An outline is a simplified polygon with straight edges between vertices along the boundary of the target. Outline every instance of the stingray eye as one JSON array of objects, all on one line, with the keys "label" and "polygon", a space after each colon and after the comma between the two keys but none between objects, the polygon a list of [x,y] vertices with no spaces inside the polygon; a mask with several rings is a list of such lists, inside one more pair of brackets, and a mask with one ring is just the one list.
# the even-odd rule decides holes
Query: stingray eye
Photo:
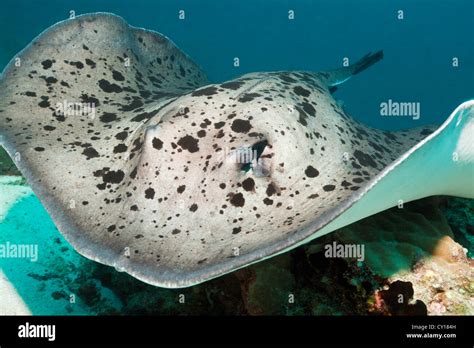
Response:
[{"label": "stingray eye", "polygon": [[264,176],[268,174],[260,160],[261,156],[268,144],[268,140],[263,140],[256,143],[247,149],[247,155],[242,163],[241,161],[241,166],[240,171],[248,172],[251,168],[253,170],[255,175],[260,176]]}]

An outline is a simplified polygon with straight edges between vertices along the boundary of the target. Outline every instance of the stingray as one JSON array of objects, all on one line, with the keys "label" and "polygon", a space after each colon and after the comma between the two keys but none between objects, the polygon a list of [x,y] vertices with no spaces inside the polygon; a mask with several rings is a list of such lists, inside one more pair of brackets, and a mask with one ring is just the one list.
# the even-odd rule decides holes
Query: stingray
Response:
[{"label": "stingray", "polygon": [[351,118],[332,96],[336,86],[382,59],[382,52],[367,55],[353,65],[326,72],[285,71],[252,73],[223,83],[210,84],[203,70],[163,35],[152,31],[131,27],[121,18],[111,14],[95,13],[60,22],[42,33],[10,62],[0,78],[0,142],[10,155],[65,237],[79,253],[156,286],[176,288],[194,285],[284,252],[348,224],[399,204],[431,195],[474,197],[473,178],[473,160],[474,101],[459,105],[440,128],[423,127],[393,132],[370,128]]}]

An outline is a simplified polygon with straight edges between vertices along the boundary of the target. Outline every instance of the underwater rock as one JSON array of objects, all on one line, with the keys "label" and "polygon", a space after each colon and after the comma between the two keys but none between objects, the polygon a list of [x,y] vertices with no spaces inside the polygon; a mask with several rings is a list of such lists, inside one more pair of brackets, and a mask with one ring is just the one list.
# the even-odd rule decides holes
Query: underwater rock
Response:
[{"label": "underwater rock", "polygon": [[456,240],[468,250],[468,257],[473,258],[474,256],[474,199],[469,199],[454,197],[449,197],[449,199],[445,199],[440,207],[449,223]]},{"label": "underwater rock", "polygon": [[99,292],[97,288],[92,282],[88,282],[88,283],[83,284],[79,287],[78,292],[78,294],[81,298],[88,306],[92,306],[97,303],[100,299],[101,297]]},{"label": "underwater rock", "polygon": [[474,315],[474,263],[472,259],[467,258],[465,249],[449,237],[446,237],[439,241],[437,247],[432,256],[419,261],[414,266],[411,271],[402,271],[390,278],[391,280],[397,279],[413,283],[414,293],[415,298],[422,300],[427,306],[429,315]]},{"label": "underwater rock", "polygon": [[270,259],[237,272],[237,276],[241,282],[242,295],[248,314],[253,315],[269,315],[286,314],[286,310],[289,305],[294,302],[295,279],[291,271],[291,256],[286,254],[278,256],[271,260]]},{"label": "underwater rock", "polygon": [[[370,217],[337,231],[333,237],[344,243],[350,244],[354,243],[365,245],[365,263],[373,274],[385,279],[386,283],[392,285],[399,281],[413,283],[414,298],[426,304],[428,315],[450,314],[455,315],[474,314],[474,304],[472,300],[474,289],[472,262],[466,255],[466,250],[453,240],[454,235],[449,224],[440,207],[445,198],[433,197],[409,203],[403,209],[393,208],[383,213]],[[388,311],[402,313],[398,309]]]},{"label": "underwater rock", "polygon": [[417,299],[414,303],[410,303],[413,297],[414,293],[413,287],[411,282],[405,282],[397,280],[389,285],[387,289],[376,292],[376,306],[379,311],[385,314],[394,315],[427,315],[427,309],[425,304],[421,301]]}]

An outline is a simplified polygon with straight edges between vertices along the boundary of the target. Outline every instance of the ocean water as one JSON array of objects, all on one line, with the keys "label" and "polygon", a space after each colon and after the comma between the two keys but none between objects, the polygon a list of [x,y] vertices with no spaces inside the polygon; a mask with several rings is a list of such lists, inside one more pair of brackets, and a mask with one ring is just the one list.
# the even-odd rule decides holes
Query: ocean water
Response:
[{"label": "ocean water", "polygon": [[[110,12],[121,16],[131,25],[157,31],[167,36],[203,68],[211,82],[222,82],[250,72],[292,70],[319,71],[340,68],[347,57],[352,64],[367,53],[383,49],[384,59],[339,87],[335,95],[353,117],[370,126],[392,130],[442,123],[457,105],[474,97],[474,37],[472,33],[472,19],[474,15],[474,2],[470,0],[405,0],[399,1],[351,0],[326,1],[310,0],[223,0],[177,0],[141,0],[61,1],[8,0],[0,2],[0,70],[33,39],[48,27],[69,17],[71,10],[77,15],[94,12]],[[79,298],[78,303],[72,307],[66,299],[73,285],[86,282],[82,277],[81,267],[90,267],[93,262],[83,259],[63,238],[34,194],[24,185],[0,182],[0,242],[13,239],[18,243],[39,243],[48,254],[38,263],[32,264],[25,260],[11,259],[1,264],[4,273],[33,314],[96,314],[109,305],[119,311],[123,304],[117,296],[98,284],[102,304],[95,304],[93,309]],[[416,120],[411,117],[381,117],[379,104],[388,101],[420,103],[421,117]],[[161,297],[175,296],[177,291],[156,289]],[[467,220],[472,221],[472,210],[465,208]],[[2,200],[12,204],[2,210]],[[237,68],[233,65],[236,57],[241,61]],[[180,10],[185,12],[185,19],[179,19]],[[290,10],[294,15],[294,19],[289,18]],[[403,20],[398,17],[403,10]]]},{"label": "ocean water", "polygon": [[[348,112],[354,117],[371,126],[393,130],[443,122],[456,106],[474,96],[474,37],[472,33],[472,19],[474,15],[474,2],[470,0],[400,0],[394,1],[356,0],[223,0],[156,0],[89,0],[75,1],[53,0],[5,0],[0,3],[0,67],[5,66],[11,58],[43,30],[55,23],[67,18],[72,10],[76,15],[98,11],[111,12],[121,16],[131,25],[154,30],[166,35],[202,67],[212,82],[221,82],[249,72],[287,70],[319,71],[341,67],[344,57],[354,62],[368,52],[383,49],[385,56],[381,62],[341,86],[335,97],[343,101]],[[390,100],[420,103],[421,119],[415,120],[409,117],[380,117],[380,103]],[[240,58],[240,67],[233,67],[234,57]],[[185,11],[185,20],[179,20],[179,10]],[[294,11],[294,20],[289,20],[289,11]],[[458,58],[458,67],[453,67],[453,58]],[[403,19],[398,18],[399,10],[403,11]]]}]

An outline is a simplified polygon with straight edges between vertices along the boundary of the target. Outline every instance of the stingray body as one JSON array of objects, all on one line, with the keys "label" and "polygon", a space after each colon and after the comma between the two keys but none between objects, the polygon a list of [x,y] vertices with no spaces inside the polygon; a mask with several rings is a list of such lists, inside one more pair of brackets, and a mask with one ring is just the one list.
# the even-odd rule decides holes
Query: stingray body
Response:
[{"label": "stingray body", "polygon": [[[366,56],[353,66],[328,72],[274,72],[249,74],[221,84],[209,84],[203,71],[165,37],[157,33],[128,26],[120,17],[107,14],[90,14],[59,23],[43,33],[19,54],[20,66],[11,61],[0,78],[0,140],[69,242],[86,257],[121,269],[148,283],[165,287],[184,287],[199,283],[288,250],[319,236],[399,203],[435,194],[446,194],[473,197],[473,152],[471,139],[473,127],[473,102],[459,106],[437,131],[427,127],[392,133],[369,128],[351,119],[330,95],[334,87],[382,58],[381,52]],[[93,113],[66,107],[68,102],[92,106]]]}]

